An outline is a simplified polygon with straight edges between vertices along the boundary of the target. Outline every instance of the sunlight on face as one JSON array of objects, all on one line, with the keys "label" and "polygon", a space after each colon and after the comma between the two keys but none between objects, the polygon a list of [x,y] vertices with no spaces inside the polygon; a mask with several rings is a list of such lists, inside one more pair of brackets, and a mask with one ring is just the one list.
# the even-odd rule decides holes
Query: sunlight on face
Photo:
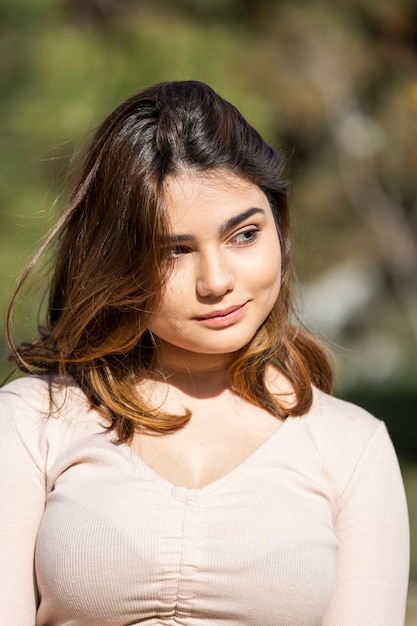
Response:
[{"label": "sunlight on face", "polygon": [[171,236],[166,245],[166,253],[175,264],[164,290],[160,306],[151,326],[151,331],[161,342],[161,361],[172,366],[193,363],[207,363],[207,359],[219,357],[223,360],[250,342],[259,327],[269,314],[278,296],[281,278],[281,254],[278,235],[272,211],[267,198],[260,188],[226,171],[218,170],[207,175],[188,171],[167,179],[165,193],[165,204],[171,227]]}]

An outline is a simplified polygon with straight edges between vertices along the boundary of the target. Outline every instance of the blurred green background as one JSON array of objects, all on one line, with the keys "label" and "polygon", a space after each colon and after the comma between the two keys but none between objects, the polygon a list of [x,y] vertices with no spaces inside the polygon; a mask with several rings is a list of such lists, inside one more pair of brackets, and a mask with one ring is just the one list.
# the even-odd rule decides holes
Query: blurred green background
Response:
[{"label": "blurred green background", "polygon": [[[100,120],[127,96],[154,82],[175,79],[198,79],[209,83],[227,99],[234,103],[269,142],[288,156],[288,172],[293,182],[294,261],[299,279],[300,306],[305,321],[321,335],[334,352],[337,371],[337,394],[358,403],[386,421],[400,458],[408,496],[413,537],[412,576],[417,579],[417,391],[417,3],[413,0],[178,0],[0,0],[0,156],[0,316],[4,321],[5,309],[19,273],[62,208],[59,199],[69,162]],[[33,337],[36,311],[44,288],[39,275],[28,303],[21,303],[13,327],[17,339]],[[1,378],[10,371],[4,339],[0,339]],[[411,594],[407,623],[412,625],[417,604]]]}]

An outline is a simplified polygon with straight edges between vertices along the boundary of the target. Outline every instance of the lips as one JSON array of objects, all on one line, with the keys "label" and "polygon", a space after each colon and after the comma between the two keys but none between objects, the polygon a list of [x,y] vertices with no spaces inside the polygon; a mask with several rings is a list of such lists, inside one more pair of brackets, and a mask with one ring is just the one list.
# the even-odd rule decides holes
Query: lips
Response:
[{"label": "lips", "polygon": [[223,318],[237,311],[245,306],[246,302],[241,304],[231,306],[225,309],[219,310],[214,311],[200,316],[195,317],[196,320],[207,320],[219,318]]}]

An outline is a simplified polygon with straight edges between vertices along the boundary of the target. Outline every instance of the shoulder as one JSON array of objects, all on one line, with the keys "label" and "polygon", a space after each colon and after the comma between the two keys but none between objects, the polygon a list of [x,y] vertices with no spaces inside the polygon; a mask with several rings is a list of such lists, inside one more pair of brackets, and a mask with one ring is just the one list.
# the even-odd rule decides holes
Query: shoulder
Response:
[{"label": "shoulder", "polygon": [[68,435],[72,437],[78,432],[80,436],[87,431],[102,430],[98,414],[90,408],[88,401],[76,383],[71,379],[62,387],[56,380],[41,376],[26,376],[13,381],[0,389],[0,437],[13,432],[17,434],[23,445],[33,453],[44,455],[46,450],[56,446],[58,442],[63,442]]},{"label": "shoulder", "polygon": [[49,395],[48,388],[49,390],[48,378],[39,376],[26,376],[12,381],[0,388],[0,406],[3,410],[6,407],[11,408],[14,406],[22,408],[31,406],[40,408],[41,405],[45,403]]},{"label": "shoulder", "polygon": [[27,376],[13,381],[6,385],[0,389],[0,433],[4,434],[6,431],[14,428],[21,434],[34,428],[38,428],[45,420],[50,412],[51,405],[49,391],[49,386],[46,378]]},{"label": "shoulder", "polygon": [[299,420],[299,425],[316,451],[326,464],[338,486],[338,490],[342,490],[364,458],[372,462],[385,455],[395,456],[392,444],[384,423],[359,406],[324,393],[314,388],[314,397],[311,409],[304,417],[292,419]]},{"label": "shoulder", "polygon": [[310,427],[314,431],[330,438],[351,438],[356,441],[358,445],[365,443],[375,430],[381,426],[382,422],[360,406],[325,393],[313,387],[313,402],[310,410],[306,417]]},{"label": "shoulder", "polygon": [[[373,433],[380,428],[383,423],[364,409],[354,404],[328,394],[312,385],[313,397],[311,407],[305,415],[287,418],[296,428],[298,432],[302,431],[319,444],[321,448],[342,446],[351,450],[357,450],[364,446]],[[270,368],[267,372],[267,384],[269,389],[278,396],[281,404],[292,406],[295,400],[295,394],[292,386],[277,369]]]},{"label": "shoulder", "polygon": [[0,388],[0,410],[2,415],[6,414],[13,418],[19,415],[29,417],[43,419],[56,413],[63,415],[77,414],[80,406],[87,407],[87,400],[75,382],[71,378],[66,385],[60,385],[55,378],[34,375],[19,378]]}]

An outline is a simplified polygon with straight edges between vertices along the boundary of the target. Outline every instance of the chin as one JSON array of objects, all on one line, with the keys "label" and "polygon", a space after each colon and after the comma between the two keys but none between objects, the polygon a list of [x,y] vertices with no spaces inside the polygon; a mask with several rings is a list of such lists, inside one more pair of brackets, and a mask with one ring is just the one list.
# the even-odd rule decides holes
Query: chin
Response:
[{"label": "chin", "polygon": [[242,341],[226,343],[220,341],[218,345],[208,345],[192,346],[184,347],[188,352],[198,354],[210,356],[210,355],[225,356],[236,353],[245,348],[250,342],[252,338],[247,341]]}]

